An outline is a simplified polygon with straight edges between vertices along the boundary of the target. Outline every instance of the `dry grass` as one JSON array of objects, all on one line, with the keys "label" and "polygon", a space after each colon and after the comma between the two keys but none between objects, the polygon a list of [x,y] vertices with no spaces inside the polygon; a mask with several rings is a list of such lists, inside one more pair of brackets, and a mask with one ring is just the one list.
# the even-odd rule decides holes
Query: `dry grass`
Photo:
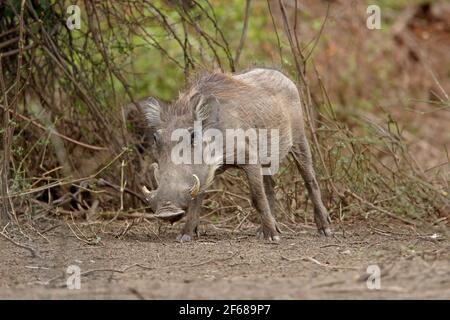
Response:
[{"label": "dry grass", "polygon": [[[25,1],[26,6],[18,11],[9,1],[0,8],[9,7],[14,13],[0,22],[0,47],[2,51],[0,75],[2,122],[2,167],[1,172],[2,222],[36,221],[51,216],[91,221],[107,221],[118,218],[135,219],[134,214],[149,211],[140,193],[140,186],[151,180],[151,157],[146,153],[147,142],[139,121],[139,100],[134,96],[124,63],[132,45],[129,39],[138,38],[174,64],[187,78],[194,68],[215,67],[234,72],[237,60],[211,6],[201,6],[196,1],[188,2],[194,7],[162,5],[164,10],[148,1],[136,2],[129,1],[96,3],[85,0],[83,7],[90,23],[74,37],[62,24],[65,1],[56,1],[49,16],[39,22],[39,13]],[[421,224],[446,226],[450,212],[448,162],[431,171],[422,167],[411,153],[400,124],[387,111],[377,116],[357,109],[350,117],[348,110],[343,111],[330,102],[337,92],[329,93],[311,56],[315,46],[304,49],[305,41],[299,39],[301,22],[292,13],[296,9],[277,1],[269,1],[272,11],[273,27],[280,42],[289,44],[278,50],[294,66],[290,74],[296,78],[303,99],[317,169],[325,199],[334,221],[341,222],[360,218],[375,219],[388,216],[412,225]],[[221,222],[239,228],[244,221],[256,219],[248,199],[246,182],[239,172],[231,171],[217,181],[204,204],[204,219],[210,219],[231,212],[235,213]],[[278,185],[276,190],[280,205],[277,219],[286,224],[302,221],[306,224],[312,221],[307,196],[303,191],[303,182],[289,159],[277,177]],[[173,58],[160,35],[169,36],[183,55],[182,61]],[[236,55],[241,59],[246,37],[244,29]],[[205,29],[193,15],[199,13],[212,29]],[[148,33],[149,26],[159,26],[157,35]],[[442,93],[442,106],[449,106],[448,96]],[[316,35],[318,40],[326,29],[320,28]],[[212,58],[212,62],[204,60],[204,54]],[[172,8],[173,14],[167,15],[167,8]],[[132,101],[131,105],[123,107],[125,101]],[[322,26],[327,24],[327,17],[323,17]],[[201,48],[193,50],[194,43]],[[120,50],[110,49],[120,45]]]}]

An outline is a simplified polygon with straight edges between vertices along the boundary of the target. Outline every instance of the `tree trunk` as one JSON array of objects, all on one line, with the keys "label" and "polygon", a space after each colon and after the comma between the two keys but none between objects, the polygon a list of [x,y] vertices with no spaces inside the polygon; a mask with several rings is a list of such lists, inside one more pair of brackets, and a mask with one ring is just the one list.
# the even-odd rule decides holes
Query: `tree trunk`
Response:
[{"label": "tree trunk", "polygon": [[9,202],[7,198],[8,194],[8,176],[9,164],[4,156],[5,154],[4,150],[1,150],[0,161],[0,218],[0,225],[4,225],[9,221],[9,217],[10,207]]},{"label": "tree trunk", "polygon": [[2,96],[2,103],[4,107],[0,109],[2,112],[0,118],[2,125],[2,129],[0,150],[2,151],[0,155],[0,224],[6,224],[10,216],[10,203],[8,199],[8,182],[9,164],[11,143],[10,120],[8,105],[8,98],[6,92],[6,87],[4,81],[2,63],[0,58],[0,93]]}]

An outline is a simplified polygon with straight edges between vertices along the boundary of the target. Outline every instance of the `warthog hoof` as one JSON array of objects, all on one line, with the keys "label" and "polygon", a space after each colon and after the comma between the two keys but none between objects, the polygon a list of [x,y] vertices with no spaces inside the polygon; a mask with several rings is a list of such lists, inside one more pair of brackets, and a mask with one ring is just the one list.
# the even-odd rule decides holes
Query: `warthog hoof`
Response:
[{"label": "warthog hoof", "polygon": [[181,234],[177,236],[176,240],[180,242],[188,242],[192,240],[192,237],[190,235],[186,234]]},{"label": "warthog hoof", "polygon": [[325,227],[318,229],[319,234],[326,237],[332,236],[333,234],[332,230],[328,227]]},{"label": "warthog hoof", "polygon": [[258,230],[257,233],[257,237],[258,239],[262,239],[273,242],[278,242],[280,241],[280,237],[278,232],[277,229],[279,228],[272,229],[268,227],[261,226]]},{"label": "warthog hoof", "polygon": [[270,236],[266,239],[273,242],[279,242],[280,240],[280,236],[278,235],[273,235],[275,236]]}]

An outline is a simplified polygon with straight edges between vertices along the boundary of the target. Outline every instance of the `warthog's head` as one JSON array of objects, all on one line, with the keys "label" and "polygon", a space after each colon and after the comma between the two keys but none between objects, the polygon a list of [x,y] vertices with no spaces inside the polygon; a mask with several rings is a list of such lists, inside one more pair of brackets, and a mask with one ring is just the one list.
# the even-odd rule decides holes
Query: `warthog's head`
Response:
[{"label": "warthog's head", "polygon": [[[211,127],[217,120],[217,107],[218,101],[213,97],[205,97],[198,94],[193,97],[189,97],[182,101],[178,101],[175,105],[169,105],[162,108],[156,99],[149,98],[144,108],[145,112],[153,138],[153,144],[152,151],[158,164],[158,169],[155,174],[158,185],[156,190],[150,191],[143,186],[143,192],[155,213],[156,217],[173,222],[182,218],[185,214],[191,201],[199,195],[213,179],[217,166],[205,163],[203,160],[194,162],[194,149],[196,144],[200,143],[204,145],[204,141],[197,141],[199,136],[194,129],[194,122],[202,124],[201,128]],[[180,148],[187,144],[189,148]]]}]

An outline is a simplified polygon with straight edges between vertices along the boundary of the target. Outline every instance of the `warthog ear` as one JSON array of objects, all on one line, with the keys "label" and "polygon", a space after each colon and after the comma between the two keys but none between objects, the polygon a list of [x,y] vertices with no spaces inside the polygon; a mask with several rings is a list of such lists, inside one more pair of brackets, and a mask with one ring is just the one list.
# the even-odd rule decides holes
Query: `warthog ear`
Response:
[{"label": "warthog ear", "polygon": [[158,127],[161,122],[160,111],[160,105],[158,101],[154,98],[152,97],[148,97],[144,104],[144,112],[147,120],[150,126],[150,127],[154,128]]},{"label": "warthog ear", "polygon": [[198,101],[194,108],[193,113],[194,121],[202,121],[203,128],[214,126],[218,122],[219,108],[220,103],[217,98],[212,95],[206,96],[201,95]]}]

